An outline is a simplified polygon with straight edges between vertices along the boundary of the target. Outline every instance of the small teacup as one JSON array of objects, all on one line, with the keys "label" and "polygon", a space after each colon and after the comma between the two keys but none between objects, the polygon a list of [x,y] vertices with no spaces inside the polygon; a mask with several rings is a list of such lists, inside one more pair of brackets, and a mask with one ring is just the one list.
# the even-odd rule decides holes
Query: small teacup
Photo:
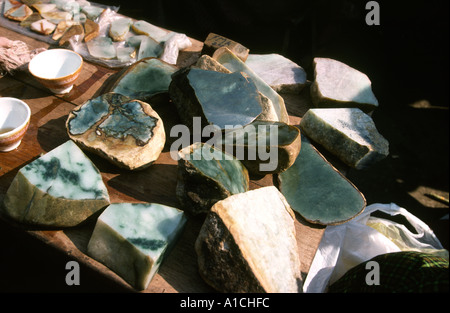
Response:
[{"label": "small teacup", "polygon": [[71,50],[65,49],[50,49],[36,55],[29,63],[28,68],[30,72],[35,78],[38,81],[52,92],[56,94],[64,94],[70,92],[81,71],[83,63],[83,58],[77,53]]},{"label": "small teacup", "polygon": [[30,120],[31,114],[29,106],[21,100],[9,97],[0,97],[0,152],[6,152],[15,149],[19,146],[28,128]]}]

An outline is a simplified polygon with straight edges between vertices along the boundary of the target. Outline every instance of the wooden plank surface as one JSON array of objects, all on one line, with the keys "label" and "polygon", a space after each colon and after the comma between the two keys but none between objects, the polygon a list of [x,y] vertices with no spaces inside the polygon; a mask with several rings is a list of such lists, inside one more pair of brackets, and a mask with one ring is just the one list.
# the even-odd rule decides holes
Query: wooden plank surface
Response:
[{"label": "wooden plank surface", "polygon": [[[21,144],[16,150],[6,153],[0,153],[0,201],[20,168],[69,139],[65,127],[65,122],[70,111],[87,100],[100,94],[107,81],[114,78],[117,71],[97,65],[85,62],[80,76],[71,92],[63,96],[52,95],[26,72],[0,78],[0,96],[20,98],[30,106],[32,115],[29,129]],[[100,170],[110,196],[111,202],[156,202],[177,207],[179,203],[174,195],[177,181],[177,162],[170,157],[170,145],[176,138],[167,137],[166,145],[159,159],[148,169],[137,172],[131,172],[117,168],[98,156],[86,153]],[[203,221],[200,217],[188,216],[187,225],[180,239],[148,287],[144,292],[215,292],[201,278],[198,272],[196,255],[194,249],[194,244]],[[112,283],[121,285],[130,290],[134,291],[124,280],[103,265],[86,255],[86,249],[95,221],[90,221],[81,226],[65,229],[48,230],[32,228],[12,222],[1,216],[1,220],[30,235],[36,237],[65,254],[101,273],[111,279]],[[325,227],[307,223],[298,215],[295,223],[300,254],[302,275],[305,279]],[[282,95],[285,99],[291,124],[298,125],[302,116],[310,105],[308,87],[299,95]],[[181,123],[177,115],[175,107],[166,95],[152,99],[151,104],[164,121],[166,134],[169,134],[172,126]],[[192,38],[193,46],[186,51],[181,51],[178,66],[191,65],[200,54],[202,43]],[[25,41],[31,48],[44,47],[48,48],[47,44],[0,27],[0,33],[10,39]],[[251,181],[251,189],[259,188],[263,186],[273,185],[273,177],[268,175],[261,179]]]}]

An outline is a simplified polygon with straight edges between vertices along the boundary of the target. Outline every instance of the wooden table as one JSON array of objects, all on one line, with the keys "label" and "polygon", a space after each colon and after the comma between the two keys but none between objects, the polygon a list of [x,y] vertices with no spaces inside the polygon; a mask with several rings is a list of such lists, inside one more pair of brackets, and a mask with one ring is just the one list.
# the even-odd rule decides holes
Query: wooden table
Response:
[{"label": "wooden table", "polygon": [[[12,152],[0,153],[0,203],[17,172],[20,168],[63,143],[69,139],[65,127],[65,122],[70,111],[86,101],[101,94],[104,87],[114,76],[119,71],[87,62],[85,62],[80,76],[69,94],[62,96],[56,96],[50,93],[30,76],[29,72],[20,72],[12,76],[8,75],[0,78],[0,97],[18,97],[30,106],[32,115],[29,128],[20,146]],[[87,154],[100,170],[109,192],[111,202],[156,202],[177,207],[178,203],[175,194],[177,171],[177,162],[170,157],[169,148],[172,141],[176,139],[168,137],[166,146],[156,163],[144,171],[132,172],[121,170],[95,155]],[[194,248],[194,244],[203,221],[201,218],[189,216],[184,232],[171,253],[162,265],[160,269],[144,292],[158,293],[165,292],[215,292],[202,279],[198,273],[197,260]],[[14,223],[0,216],[0,224],[5,223],[55,248],[63,254],[109,278],[113,283],[122,286],[127,290],[134,291],[125,281],[105,266],[86,255],[86,247],[94,226],[93,223],[66,229],[36,229]],[[309,224],[297,215],[296,228],[301,261],[301,269],[304,279],[307,274],[325,227]],[[292,125],[297,125],[310,105],[308,87],[299,95],[282,95],[285,99]],[[164,121],[167,135],[173,125],[181,123],[176,113],[176,109],[166,95],[154,99],[151,104]],[[180,53],[178,65],[185,66],[192,63],[199,57],[203,42],[192,39],[192,47]],[[27,43],[31,49],[40,47],[49,48],[48,44],[1,27],[0,34],[12,40],[20,40]],[[261,179],[251,181],[251,189],[274,184],[270,174]]]}]

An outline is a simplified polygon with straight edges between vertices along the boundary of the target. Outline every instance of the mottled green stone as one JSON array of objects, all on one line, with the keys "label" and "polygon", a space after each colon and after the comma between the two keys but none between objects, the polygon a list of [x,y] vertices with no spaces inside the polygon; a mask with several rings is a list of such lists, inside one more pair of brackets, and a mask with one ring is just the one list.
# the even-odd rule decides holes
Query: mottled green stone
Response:
[{"label": "mottled green stone", "polygon": [[148,101],[153,96],[157,94],[167,92],[171,81],[171,76],[178,68],[163,61],[156,58],[144,58],[126,68],[112,86],[109,91],[121,94],[137,100]]},{"label": "mottled green stone", "polygon": [[99,217],[88,245],[87,251],[90,256],[104,264],[119,275],[136,289],[141,290],[146,288],[158,270],[161,264],[175,244],[186,223],[186,217],[182,211],[165,205],[153,203],[114,203],[107,207]]},{"label": "mottled green stone", "polygon": [[228,130],[223,132],[220,144],[222,150],[232,154],[243,163],[251,174],[258,176],[283,172],[293,164],[300,150],[301,144],[301,138],[299,128],[281,122],[259,121],[255,121],[245,126]]},{"label": "mottled green stone", "polygon": [[290,205],[292,209],[298,213],[309,222],[326,225],[334,225],[343,223],[351,219],[361,213],[364,209],[366,205],[366,201],[362,193],[346,178],[323,157],[309,141],[306,137],[302,135],[302,146],[299,154],[293,165],[288,170],[278,175],[280,190]]},{"label": "mottled green stone", "polygon": [[367,113],[371,112],[378,107],[378,102],[372,90],[371,82],[367,75],[337,60],[326,58],[315,58],[313,62],[314,68],[314,78],[310,89],[312,102],[314,106],[322,108],[338,108],[357,107]]},{"label": "mottled green stone", "polygon": [[89,217],[109,204],[109,197],[107,189],[103,182],[100,172],[75,143],[70,140],[56,148],[20,169],[10,186],[7,192],[4,203],[4,210],[12,219],[28,224],[62,227],[78,225]]},{"label": "mottled green stone", "polygon": [[214,52],[213,58],[217,60],[221,64],[233,73],[238,72],[242,72],[252,79],[257,87],[258,91],[269,99],[270,99],[275,115],[271,121],[278,121],[286,123],[289,123],[289,117],[285,105],[284,99],[276,92],[260,77],[252,70],[240,59],[234,54],[226,48],[219,48],[215,54]]},{"label": "mottled green stone", "polygon": [[196,143],[179,151],[180,158],[178,162],[178,180],[176,194],[182,204],[184,209],[194,214],[207,213],[213,204],[231,195],[246,192],[249,188],[249,178],[247,170],[240,161],[236,159],[231,155],[223,152],[207,144],[201,143]]},{"label": "mottled green stone", "polygon": [[184,122],[188,125],[192,124],[192,118],[196,116],[202,116],[204,124],[211,124],[223,129],[229,126],[233,127],[246,125],[256,119],[262,112],[259,93],[253,81],[240,73],[232,73],[230,74],[193,68],[186,70],[182,70],[176,73],[173,77],[169,92],[170,96],[176,105],[180,116]]},{"label": "mottled green stone", "polygon": [[357,169],[364,169],[385,158],[389,153],[389,143],[378,131],[372,118],[367,114],[357,108],[348,108],[328,109],[322,108],[320,109],[309,109],[302,118],[300,125],[303,133],[322,146],[337,157],[347,165]]}]

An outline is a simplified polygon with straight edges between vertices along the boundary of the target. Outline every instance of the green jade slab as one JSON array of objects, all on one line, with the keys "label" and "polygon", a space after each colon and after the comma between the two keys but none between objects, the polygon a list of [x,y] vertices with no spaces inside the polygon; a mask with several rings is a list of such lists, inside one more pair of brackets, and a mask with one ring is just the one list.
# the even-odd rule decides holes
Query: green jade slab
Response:
[{"label": "green jade slab", "polygon": [[73,141],[70,140],[25,166],[21,168],[8,189],[4,202],[4,210],[12,219],[28,224],[62,227],[77,225],[98,211],[109,205],[109,196],[99,171],[96,167]]},{"label": "green jade slab", "polygon": [[109,91],[127,96],[130,98],[144,101],[148,101],[154,95],[167,92],[171,81],[171,75],[179,69],[174,66],[156,58],[144,58],[128,67],[122,72]]},{"label": "green jade slab", "polygon": [[357,169],[364,169],[385,158],[389,153],[389,143],[378,131],[372,118],[367,114],[357,108],[324,109],[311,109],[306,112],[301,121],[300,127],[305,135],[321,145],[330,152],[336,156],[347,165]]},{"label": "green jade slab", "polygon": [[338,225],[350,220],[362,212],[366,205],[366,200],[362,193],[346,178],[323,157],[309,141],[306,137],[302,135],[302,144],[300,152],[294,164],[286,171],[278,175],[279,186],[281,191],[293,210],[297,212],[306,220],[312,223],[327,225]]},{"label": "green jade slab", "polygon": [[249,76],[253,80],[259,91],[271,101],[271,107],[266,109],[273,112],[265,112],[266,119],[270,121],[278,121],[286,123],[289,123],[289,117],[285,105],[284,99],[276,92],[262,79],[240,59],[227,48],[220,48],[214,53],[213,58],[232,72],[243,72]]},{"label": "green jade slab", "polygon": [[202,115],[203,123],[216,126],[222,129],[229,127],[242,126],[251,122],[257,118],[262,112],[262,108],[260,102],[260,97],[257,88],[251,79],[239,73],[226,74],[219,72],[193,68],[186,70],[181,70],[174,75],[172,81],[169,92],[170,96],[176,105],[180,116],[187,125],[191,125],[193,117]]},{"label": "green jade slab", "polygon": [[187,220],[183,212],[176,208],[154,203],[114,203],[107,207],[99,217],[87,247],[87,254],[105,265],[120,276],[137,290],[146,289],[162,263],[172,249],[185,226]]},{"label": "green jade slab", "polygon": [[249,187],[249,179],[248,172],[242,163],[231,155],[225,153],[207,144],[201,143],[196,143],[179,151],[178,170],[178,180],[176,194],[185,209],[193,214],[204,213],[208,212],[213,204],[231,195],[248,191]]}]

